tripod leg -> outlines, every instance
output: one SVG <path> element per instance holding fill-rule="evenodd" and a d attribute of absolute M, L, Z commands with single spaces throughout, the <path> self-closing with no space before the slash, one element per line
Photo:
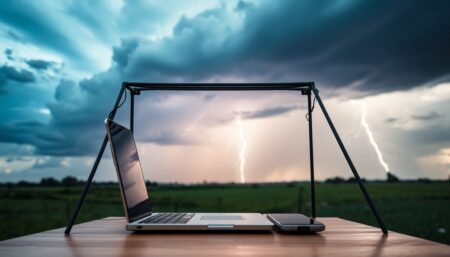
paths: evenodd
<path fill-rule="evenodd" d="M 71 229 L 73 225 L 84 200 L 87 193 L 89 189 L 94 176 L 96 172 L 98 166 L 102 157 L 108 141 L 108 138 L 109 137 L 105 136 L 99 152 L 96 159 L 89 176 L 84 186 L 84 188 L 77 203 L 76 207 L 72 214 L 69 222 L 65 230 L 65 235 L 70 234 Z"/>
<path fill-rule="evenodd" d="M 312 218 L 316 218 L 316 209 L 315 188 L 314 167 L 313 145 L 313 139 L 312 120 L 312 116 L 311 95 L 311 90 L 309 90 L 308 95 L 308 113 L 309 137 L 309 141 L 310 163 L 310 176 L 311 182 L 310 180 L 311 186 L 311 212 Z"/>
<path fill-rule="evenodd" d="M 358 184 L 366 200 L 370 207 L 372 212 L 376 219 L 383 233 L 387 234 L 388 232 L 375 206 L 365 186 L 362 182 L 356 169 L 345 147 L 338 134 L 337 130 L 336 130 L 322 101 L 316 88 L 313 88 L 313 91 L 317 100 L 326 119 L 328 123 L 345 158 Z"/>
<path fill-rule="evenodd" d="M 77 203 L 76 207 L 71 216 L 68 224 L 66 228 L 64 233 L 67 235 L 69 234 L 76 219 L 80 209 L 84 201 L 86 195 L 89 189 L 94 176 L 96 172 L 98 166 L 102 157 L 108 141 L 108 137 L 106 134 L 105 136 L 99 152 L 90 173 L 89 177 L 84 186 L 84 188 L 80 195 L 80 197 Z M 120 100 L 125 91 L 125 87 L 123 83 L 122 86 L 113 108 L 113 109 L 109 115 L 109 119 L 114 119 L 116 112 L 120 102 Z"/>

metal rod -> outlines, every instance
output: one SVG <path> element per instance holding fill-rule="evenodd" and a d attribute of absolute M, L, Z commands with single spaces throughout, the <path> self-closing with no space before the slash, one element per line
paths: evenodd
<path fill-rule="evenodd" d="M 340 138 L 336 129 L 319 95 L 319 91 L 313 86 L 313 91 L 317 101 L 328 123 L 345 158 L 358 184 L 366 200 L 370 207 L 372 212 L 376 219 L 381 229 L 384 234 L 388 234 L 388 231 L 385 226 L 367 190 L 365 186 L 362 182 L 356 169 L 343 143 Z"/>
<path fill-rule="evenodd" d="M 96 159 L 89 176 L 80 195 L 80 197 L 74 210 L 72 213 L 70 220 L 66 228 L 64 233 L 67 235 L 71 233 L 70 232 L 78 214 L 87 193 L 90 187 L 90 185 L 92 181 L 104 152 L 105 148 L 107 144 L 108 140 L 107 136 L 105 136 L 99 152 Z"/>
<path fill-rule="evenodd" d="M 297 90 L 308 89 L 314 82 L 306 82 L 284 83 L 144 83 L 128 82 L 124 82 L 124 85 L 129 88 L 132 88 L 145 91 L 148 90 L 169 90 L 192 91 L 238 91 L 269 90 Z"/>
<path fill-rule="evenodd" d="M 312 118 L 312 113 L 311 98 L 312 90 L 309 90 L 307 95 L 308 107 L 308 121 L 309 141 L 310 163 L 310 176 L 311 182 L 310 180 L 311 192 L 311 212 L 312 218 L 316 218 L 316 209 L 315 188 L 314 167 L 313 141 Z"/>
<path fill-rule="evenodd" d="M 108 141 L 108 137 L 105 136 L 96 159 L 92 168 L 89 176 L 80 195 L 80 197 L 73 212 L 72 213 L 68 224 L 66 228 L 64 234 L 69 235 L 77 217 L 80 209 L 89 190 L 90 186 L 99 164 L 102 157 Z M 126 87 L 122 86 L 112 111 L 109 116 L 109 118 L 113 119 L 116 113 L 119 104 Z"/>
<path fill-rule="evenodd" d="M 216 88 L 208 87 L 200 87 L 202 86 L 194 87 L 177 87 L 169 86 L 171 87 L 158 86 L 154 86 L 150 88 L 135 87 L 133 88 L 143 91 L 155 91 L 159 90 L 164 91 L 277 91 L 275 90 L 284 91 L 299 91 L 305 88 L 289 87 L 288 88 L 282 87 L 277 88 L 269 87 L 238 87 L 234 88 L 225 86 L 226 87 L 214 87 Z"/>
<path fill-rule="evenodd" d="M 129 90 L 130 94 L 130 129 L 133 134 L 134 132 L 134 99 L 135 93 L 134 95 L 134 90 Z"/>

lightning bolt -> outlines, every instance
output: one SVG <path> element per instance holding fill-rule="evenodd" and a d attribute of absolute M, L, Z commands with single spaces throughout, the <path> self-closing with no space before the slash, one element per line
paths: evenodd
<path fill-rule="evenodd" d="M 243 129 L 241 120 L 239 116 L 237 116 L 236 119 L 237 126 L 239 130 L 240 137 L 241 143 L 241 147 L 239 155 L 240 161 L 239 172 L 240 170 L 240 179 L 241 183 L 245 183 L 245 169 L 246 161 L 245 156 L 247 149 L 248 145 L 247 141 L 245 137 L 244 131 Z"/>
<path fill-rule="evenodd" d="M 186 137 L 186 135 L 191 133 L 197 126 L 201 120 L 203 120 L 209 110 L 211 105 L 211 101 L 208 101 L 206 108 L 204 108 L 202 112 L 194 121 L 191 125 L 184 129 L 181 135 L 182 138 Z"/>
<path fill-rule="evenodd" d="M 181 136 L 183 138 L 188 134 L 192 132 L 197 126 L 200 121 L 204 118 L 208 109 L 209 108 L 206 108 L 191 125 L 184 129 L 184 130 Z"/>
<path fill-rule="evenodd" d="M 375 140 L 372 132 L 366 119 L 366 107 L 364 103 L 361 103 L 362 107 L 361 121 L 361 125 L 365 130 L 368 136 L 369 140 L 377 155 L 379 162 L 388 174 L 390 171 L 390 169 L 387 163 L 384 161 L 382 153 L 378 145 Z"/>

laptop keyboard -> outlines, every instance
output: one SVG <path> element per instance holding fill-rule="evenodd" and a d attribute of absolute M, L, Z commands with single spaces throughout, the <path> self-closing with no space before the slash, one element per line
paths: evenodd
<path fill-rule="evenodd" d="M 145 224 L 185 224 L 195 215 L 192 213 L 161 213 L 152 216 L 138 223 Z"/>

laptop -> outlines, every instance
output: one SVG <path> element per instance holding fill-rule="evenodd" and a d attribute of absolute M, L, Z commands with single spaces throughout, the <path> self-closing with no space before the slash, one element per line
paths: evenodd
<path fill-rule="evenodd" d="M 132 231 L 156 230 L 160 231 L 165 230 L 245 230 L 251 231 L 262 230 L 272 230 L 273 224 L 266 217 L 259 213 L 157 213 L 153 212 L 151 207 L 134 137 L 131 131 L 109 119 L 105 119 L 105 123 L 110 144 L 112 155 L 118 178 L 123 204 L 128 222 L 126 229 Z"/>

